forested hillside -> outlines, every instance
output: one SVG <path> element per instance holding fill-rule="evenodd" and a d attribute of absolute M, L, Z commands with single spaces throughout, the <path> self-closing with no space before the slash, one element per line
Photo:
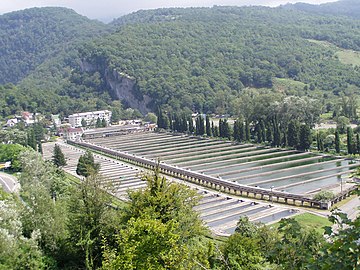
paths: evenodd
<path fill-rule="evenodd" d="M 75 42 L 88 38 L 93 38 L 99 35 L 107 27 L 99 22 L 91 20 L 69 9 L 63 8 L 33 8 L 29 9 L 10 13 L 0 16 L 0 84 L 11 82 L 16 83 L 27 75 L 45 60 L 58 54 L 59 52 L 68 51 Z"/>
<path fill-rule="evenodd" d="M 359 49 L 360 22 L 349 19 L 308 15 L 302 12 L 288 10 L 257 7 L 246 8 L 228 7 L 215 7 L 213 8 L 176 9 L 163 9 L 152 11 L 142 11 L 116 21 L 112 24 L 121 25 L 117 32 L 105 38 L 86 45 L 82 51 L 83 58 L 98 68 L 99 73 L 109 67 L 135 78 L 140 93 L 148 95 L 158 104 L 169 104 L 174 110 L 186 107 L 196 111 L 213 112 L 225 101 L 240 95 L 244 87 L 273 88 L 273 78 L 284 78 L 304 82 L 309 90 L 319 89 L 335 95 L 346 89 L 348 85 L 360 86 L 357 68 L 340 63 L 334 56 L 335 51 L 313 43 L 308 39 L 325 40 L 343 48 Z"/>
<path fill-rule="evenodd" d="M 357 0 L 342 0 L 332 3 L 327 3 L 319 5 L 314 5 L 302 3 L 299 3 L 286 5 L 287 8 L 292 8 L 309 12 L 337 15 L 348 16 L 353 17 L 357 19 L 360 19 L 360 2 Z"/>
<path fill-rule="evenodd" d="M 360 85 L 359 66 L 356 62 L 350 64 L 341 58 L 349 51 L 355 53 L 360 50 L 360 21 L 352 18 L 315 14 L 282 7 L 276 8 L 254 7 L 216 7 L 209 8 L 164 9 L 141 11 L 121 17 L 107 26 L 110 32 L 92 40 L 78 38 L 70 51 L 66 49 L 52 57 L 45 45 L 42 55 L 46 61 L 34 62 L 28 54 L 24 57 L 13 57 L 12 63 L 27 61 L 37 68 L 24 79 L 8 70 L 13 75 L 13 81 L 20 81 L 15 90 L 8 86 L 0 94 L 7 107 L 7 113 L 3 112 L 3 116 L 21 109 L 44 112 L 61 112 L 65 115 L 71 112 L 117 106 L 113 101 L 119 98 L 125 100 L 125 106 L 131 106 L 145 112 L 154 110 L 160 105 L 168 111 L 186 110 L 217 113 L 236 113 L 236 108 L 232 103 L 243 94 L 246 88 L 267 88 L 277 94 L 286 95 L 308 96 L 324 103 L 336 98 L 343 93 L 358 93 Z M 79 17 L 88 23 L 88 30 L 94 29 L 91 35 L 86 31 L 82 32 L 83 37 L 100 33 L 105 26 Z M 36 9 L 31 12 L 47 13 L 53 9 Z M 68 33 L 74 33 L 84 27 L 77 27 L 73 30 L 65 27 Z M 15 63 L 14 70 L 25 65 Z M 63 44 L 48 43 L 65 48 Z M 69 12 L 74 15 L 72 11 L 62 9 L 64 13 Z M 70 41 L 64 44 L 74 44 Z"/>

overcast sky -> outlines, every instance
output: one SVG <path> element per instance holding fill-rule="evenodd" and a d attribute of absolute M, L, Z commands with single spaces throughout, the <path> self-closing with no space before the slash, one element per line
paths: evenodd
<path fill-rule="evenodd" d="M 55 6 L 67 7 L 73 9 L 80 14 L 84 15 L 92 19 L 107 20 L 107 21 L 125 14 L 142 9 L 150 9 L 164 7 L 191 7 L 221 5 L 233 5 L 237 6 L 246 5 L 258 5 L 277 6 L 282 4 L 298 2 L 303 2 L 315 4 L 319 4 L 327 2 L 333 2 L 337 0 L 0 0 L 0 14 L 32 7 Z"/>

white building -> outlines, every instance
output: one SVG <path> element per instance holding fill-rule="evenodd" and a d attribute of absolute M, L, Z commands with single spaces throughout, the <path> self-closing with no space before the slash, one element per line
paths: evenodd
<path fill-rule="evenodd" d="M 83 118 L 86 122 L 87 126 L 94 126 L 98 118 L 101 120 L 105 119 L 105 120 L 108 126 L 109 125 L 111 120 L 111 111 L 107 110 L 103 110 L 101 111 L 87 112 L 81 113 L 77 113 L 69 116 L 69 122 L 72 127 L 82 127 L 82 122 Z"/>
<path fill-rule="evenodd" d="M 63 128 L 59 129 L 58 134 L 60 136 L 67 140 L 70 140 L 77 141 L 81 140 L 81 138 L 84 132 L 83 128 L 75 128 L 69 127 L 71 128 Z"/>

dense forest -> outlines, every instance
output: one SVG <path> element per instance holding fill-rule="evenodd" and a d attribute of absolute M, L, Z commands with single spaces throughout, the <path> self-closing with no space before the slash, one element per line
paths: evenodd
<path fill-rule="evenodd" d="M 34 8 L 26 10 L 9 13 L 0 16 L 0 83 L 17 83 L 47 59 L 55 56 L 62 51 L 69 51 L 74 45 L 77 42 L 98 36 L 105 31 L 106 26 L 99 22 L 93 21 L 70 10 L 65 8 Z"/>
<path fill-rule="evenodd" d="M 341 96 L 350 96 L 359 92 L 359 65 L 344 62 L 337 52 L 360 51 L 360 21 L 351 17 L 316 14 L 286 7 L 271 8 L 259 7 L 216 7 L 210 8 L 177 8 L 140 11 L 121 17 L 108 25 L 86 19 L 70 10 L 54 8 L 32 9 L 6 14 L 0 17 L 1 23 L 6 26 L 2 31 L 2 50 L 6 50 L 1 57 L 3 72 L 2 83 L 12 82 L 17 84 L 1 86 L 2 118 L 23 110 L 47 113 L 60 113 L 65 116 L 73 112 L 107 108 L 119 110 L 130 106 L 144 113 L 155 110 L 160 106 L 167 111 L 187 111 L 236 115 L 239 100 L 249 89 L 267 89 L 275 94 L 287 96 L 309 97 L 317 100 L 323 105 L 322 112 L 335 109 Z M 122 91 L 127 91 L 143 104 L 142 108 L 129 100 L 129 93 L 118 94 Z M 117 88 L 116 83 L 125 78 L 126 82 Z M 120 98 L 123 102 L 122 108 L 116 100 Z M 125 84 L 133 86 L 124 90 Z M 26 18 L 28 24 L 21 24 Z M 13 40 L 18 34 L 20 39 Z"/>

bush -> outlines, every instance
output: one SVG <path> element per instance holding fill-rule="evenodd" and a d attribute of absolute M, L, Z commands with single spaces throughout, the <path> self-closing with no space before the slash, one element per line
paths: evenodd
<path fill-rule="evenodd" d="M 323 202 L 327 202 L 331 200 L 335 197 L 334 193 L 330 191 L 322 191 L 318 193 L 314 196 L 314 200 Z"/>

